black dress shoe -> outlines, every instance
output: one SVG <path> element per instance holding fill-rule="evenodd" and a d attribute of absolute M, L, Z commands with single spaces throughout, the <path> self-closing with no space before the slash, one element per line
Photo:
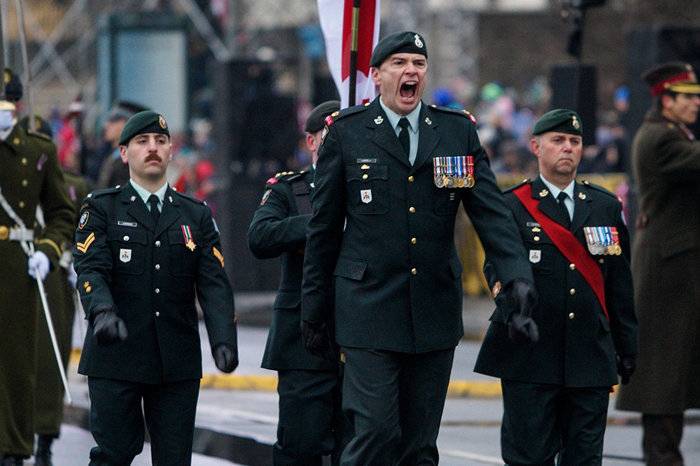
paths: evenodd
<path fill-rule="evenodd" d="M 34 466 L 53 466 L 52 460 L 51 445 L 55 437 L 43 435 L 38 435 L 37 447 L 34 460 Z"/>

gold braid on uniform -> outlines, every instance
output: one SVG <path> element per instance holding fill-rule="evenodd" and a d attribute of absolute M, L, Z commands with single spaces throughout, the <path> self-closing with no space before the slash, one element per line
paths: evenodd
<path fill-rule="evenodd" d="M 61 249 L 56 242 L 48 238 L 43 238 L 36 241 L 37 244 L 47 244 L 56 252 L 57 256 L 57 257 L 61 257 L 62 253 Z"/>

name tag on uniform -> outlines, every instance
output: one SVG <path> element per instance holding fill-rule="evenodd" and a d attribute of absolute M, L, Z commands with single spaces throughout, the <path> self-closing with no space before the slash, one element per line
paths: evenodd
<path fill-rule="evenodd" d="M 541 259 L 541 250 L 530 250 L 529 253 L 529 259 L 531 263 L 539 263 Z"/>
<path fill-rule="evenodd" d="M 138 226 L 137 222 L 133 222 L 118 220 L 117 223 L 118 226 L 137 227 Z"/>
<path fill-rule="evenodd" d="M 120 249 L 119 258 L 121 262 L 126 263 L 130 262 L 132 255 L 132 250 L 130 249 Z"/>

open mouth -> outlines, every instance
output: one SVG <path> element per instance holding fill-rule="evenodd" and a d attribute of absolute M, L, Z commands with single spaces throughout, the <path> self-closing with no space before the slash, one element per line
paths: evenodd
<path fill-rule="evenodd" d="M 407 81 L 401 85 L 400 90 L 400 94 L 402 98 L 410 99 L 415 97 L 417 89 L 417 82 L 413 81 Z"/>

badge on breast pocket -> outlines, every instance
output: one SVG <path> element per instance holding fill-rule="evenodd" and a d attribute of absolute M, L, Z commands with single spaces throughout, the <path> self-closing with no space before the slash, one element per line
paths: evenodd
<path fill-rule="evenodd" d="M 130 261 L 132 257 L 132 250 L 130 249 L 120 249 L 119 258 L 121 262 L 126 263 L 130 262 Z"/>
<path fill-rule="evenodd" d="M 372 193 L 371 189 L 367 189 L 365 190 L 361 190 L 360 193 L 361 201 L 366 204 L 370 203 L 372 200 Z"/>
<path fill-rule="evenodd" d="M 539 263 L 541 259 L 541 250 L 530 250 L 529 253 L 529 259 L 531 263 Z"/>

